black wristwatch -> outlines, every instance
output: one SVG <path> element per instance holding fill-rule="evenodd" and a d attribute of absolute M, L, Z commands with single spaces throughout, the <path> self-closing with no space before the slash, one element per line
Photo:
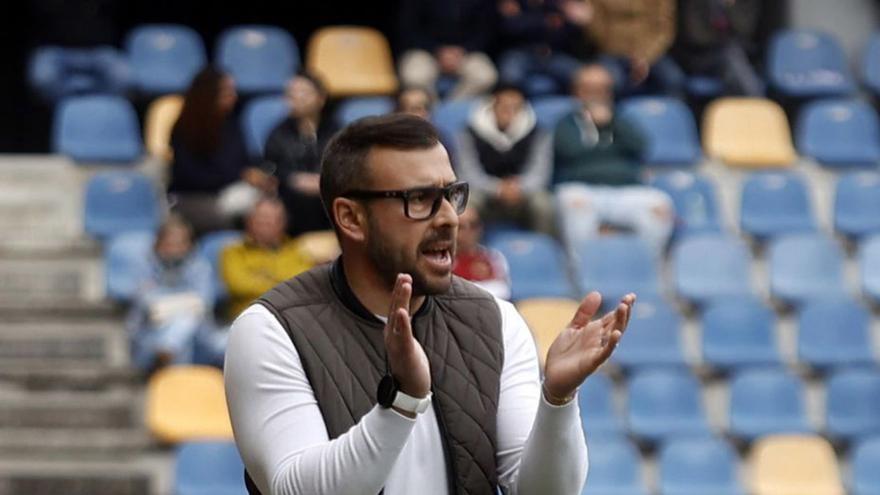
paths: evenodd
<path fill-rule="evenodd" d="M 417 414 L 423 413 L 431 402 L 432 395 L 430 391 L 424 398 L 415 398 L 399 390 L 398 384 L 390 372 L 386 372 L 380 381 L 377 390 L 377 403 L 384 408 L 395 407 L 404 411 Z"/>

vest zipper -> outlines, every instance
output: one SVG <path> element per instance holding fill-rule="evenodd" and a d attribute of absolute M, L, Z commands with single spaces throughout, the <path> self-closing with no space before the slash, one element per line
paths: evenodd
<path fill-rule="evenodd" d="M 440 430 L 446 460 L 448 484 L 450 494 L 455 495 L 457 492 L 456 474 L 451 451 L 445 419 L 442 410 L 438 402 L 434 408 L 438 421 L 438 426 Z M 434 397 L 439 397 L 435 392 L 433 384 L 432 383 L 432 393 Z"/>

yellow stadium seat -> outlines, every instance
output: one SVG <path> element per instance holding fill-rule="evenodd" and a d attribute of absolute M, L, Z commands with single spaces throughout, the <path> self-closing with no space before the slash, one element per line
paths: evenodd
<path fill-rule="evenodd" d="M 326 231 L 317 231 L 301 234 L 298 238 L 303 249 L 315 264 L 320 264 L 330 262 L 336 259 L 341 253 L 339 242 L 333 230 Z"/>
<path fill-rule="evenodd" d="M 226 403 L 222 372 L 216 368 L 205 366 L 172 366 L 159 370 L 148 382 L 146 402 L 146 424 L 151 433 L 163 443 L 172 443 L 202 439 L 232 439 L 232 430 Z"/>
<path fill-rule="evenodd" d="M 836 457 L 831 445 L 823 438 L 813 435 L 774 435 L 759 439 L 754 445 L 751 457 L 753 491 L 754 495 L 841 495 L 845 494 Z"/>
<path fill-rule="evenodd" d="M 313 34 L 308 44 L 306 62 L 307 69 L 321 78 L 331 97 L 390 94 L 397 90 L 398 82 L 389 45 L 382 33 L 372 28 L 349 26 L 331 26 L 319 30 Z"/>
<path fill-rule="evenodd" d="M 762 98 L 728 97 L 715 100 L 707 107 L 703 121 L 703 142 L 704 148 L 709 156 L 720 160 L 729 165 L 753 168 L 771 168 L 788 167 L 797 159 L 787 118 L 783 110 L 776 102 Z"/>
<path fill-rule="evenodd" d="M 149 155 L 167 162 L 173 160 L 173 153 L 170 144 L 172 130 L 180 114 L 183 104 L 183 99 L 181 95 L 172 94 L 163 96 L 155 100 L 150 104 L 145 117 L 144 134 L 144 141 Z"/>
<path fill-rule="evenodd" d="M 536 342 L 541 369 L 543 370 L 544 364 L 548 349 L 559 333 L 569 324 L 580 304 L 576 301 L 558 298 L 534 298 L 519 301 L 516 306 L 528 325 Z"/>

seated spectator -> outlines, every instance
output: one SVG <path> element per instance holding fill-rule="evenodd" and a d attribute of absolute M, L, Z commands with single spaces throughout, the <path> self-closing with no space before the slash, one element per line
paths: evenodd
<path fill-rule="evenodd" d="M 582 102 L 582 108 L 561 119 L 556 128 L 554 139 L 554 177 L 560 222 L 564 239 L 573 247 L 598 234 L 601 223 L 632 229 L 643 237 L 661 253 L 673 228 L 673 208 L 670 198 L 660 190 L 640 185 L 641 159 L 645 141 L 638 130 L 624 119 L 614 116 L 613 78 L 602 65 L 588 65 L 578 71 L 573 82 L 574 95 Z"/>
<path fill-rule="evenodd" d="M 288 211 L 296 213 L 288 227 L 288 233 L 293 236 L 309 231 L 330 229 L 330 225 L 322 206 L 319 192 L 320 158 L 326 144 L 338 128 L 335 122 L 326 112 L 327 93 L 322 83 L 315 76 L 304 73 L 295 76 L 286 86 L 286 97 L 291 109 L 288 117 L 271 132 L 265 145 L 265 160 L 275 168 L 275 175 L 280 183 L 280 194 Z"/>
<path fill-rule="evenodd" d="M 441 2 L 434 0 L 402 0 L 398 17 L 400 43 L 403 53 L 400 59 L 399 69 L 402 81 L 407 86 L 420 86 L 437 90 L 438 77 L 455 79 L 455 85 L 446 96 L 455 99 L 477 96 L 489 90 L 497 80 L 497 73 L 491 60 L 486 54 L 494 34 L 492 29 L 495 24 L 493 0 L 449 0 Z"/>
<path fill-rule="evenodd" d="M 245 235 L 243 241 L 227 246 L 222 253 L 220 263 L 222 276 L 227 288 L 230 306 L 229 317 L 234 318 L 257 298 L 276 285 L 312 267 L 313 263 L 297 240 L 293 240 L 285 235 L 286 221 L 286 212 L 282 202 L 274 198 L 261 198 L 245 220 Z"/>
<path fill-rule="evenodd" d="M 551 136 L 537 126 L 535 113 L 525 99 L 522 90 L 513 85 L 501 84 L 495 90 L 491 99 L 477 108 L 470 118 L 468 127 L 458 136 L 458 156 L 457 165 L 461 178 L 470 184 L 471 204 L 476 207 L 486 222 L 511 221 L 524 228 L 541 231 L 552 235 L 556 231 L 552 197 L 546 189 L 551 175 Z"/>
<path fill-rule="evenodd" d="M 456 255 L 453 266 L 453 273 L 476 284 L 500 299 L 509 299 L 511 289 L 507 263 L 502 253 L 496 250 L 480 245 L 483 230 L 479 215 L 475 208 L 469 206 L 459 218 L 459 225 Z"/>
<path fill-rule="evenodd" d="M 404 113 L 417 116 L 429 121 L 431 120 L 434 103 L 434 96 L 428 89 L 418 86 L 413 86 L 409 87 L 403 87 L 398 93 L 396 99 L 395 112 L 400 113 Z M 450 160 L 454 166 L 456 162 L 455 157 L 456 152 L 453 141 L 441 129 L 437 129 L 441 142 L 447 150 L 450 156 Z"/>
<path fill-rule="evenodd" d="M 212 271 L 209 263 L 194 252 L 193 245 L 193 230 L 182 218 L 173 215 L 159 228 L 148 270 L 141 281 L 127 318 L 126 326 L 129 334 L 134 364 L 142 370 L 150 372 L 169 364 L 190 364 L 200 360 L 204 364 L 218 364 L 222 362 L 227 332 L 216 327 L 213 320 L 213 306 Z"/>
<path fill-rule="evenodd" d="M 273 177 L 248 163 L 248 157 L 237 119 L 232 114 L 237 100 L 234 79 L 212 67 L 207 67 L 197 74 L 185 95 L 181 114 L 172 131 L 171 142 L 174 158 L 172 163 L 169 193 L 173 193 L 173 208 L 194 225 L 196 233 L 233 228 L 235 217 L 250 207 L 261 192 L 273 191 L 277 185 Z"/>

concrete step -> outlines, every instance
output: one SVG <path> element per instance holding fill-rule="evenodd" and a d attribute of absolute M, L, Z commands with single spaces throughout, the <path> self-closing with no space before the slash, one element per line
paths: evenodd
<path fill-rule="evenodd" d="M 128 350 L 127 335 L 120 321 L 111 319 L 64 320 L 52 319 L 26 321 L 5 321 L 0 324 L 0 366 L 26 369 L 33 364 L 39 368 L 83 365 L 117 367 L 125 367 L 128 363 Z"/>
<path fill-rule="evenodd" d="M 119 319 L 124 315 L 120 307 L 111 301 L 106 300 L 94 301 L 84 301 L 78 298 L 33 298 L 16 295 L 11 295 L 7 297 L 0 297 L 0 322 L 13 321 L 29 321 L 49 319 L 59 319 L 69 321 L 104 319 L 106 320 Z"/>
<path fill-rule="evenodd" d="M 4 457 L 29 455 L 65 459 L 82 456 L 88 457 L 126 455 L 147 451 L 157 445 L 146 430 L 142 428 L 117 429 L 109 428 L 0 428 L 0 456 Z"/>
<path fill-rule="evenodd" d="M 34 255 L 14 256 L 7 255 L 0 257 L 0 298 L 22 298 L 49 303 L 66 300 L 77 300 L 83 302 L 101 302 L 104 298 L 105 290 L 104 263 L 99 256 L 77 253 L 61 253 L 57 255 L 38 257 Z"/>
<path fill-rule="evenodd" d="M 97 428 L 117 430 L 140 428 L 143 423 L 143 394 L 140 388 L 136 390 L 119 388 L 100 391 L 84 391 L 58 390 L 38 392 L 23 390 L 0 390 L 0 429 L 31 429 L 35 428 L 56 430 L 91 429 Z"/>
<path fill-rule="evenodd" d="M 92 365 L 75 363 L 67 364 L 21 363 L 17 364 L 0 364 L 0 382 L 20 389 L 35 390 L 104 390 L 111 387 L 136 387 L 141 385 L 144 379 L 141 373 L 137 370 L 127 366 Z"/>

